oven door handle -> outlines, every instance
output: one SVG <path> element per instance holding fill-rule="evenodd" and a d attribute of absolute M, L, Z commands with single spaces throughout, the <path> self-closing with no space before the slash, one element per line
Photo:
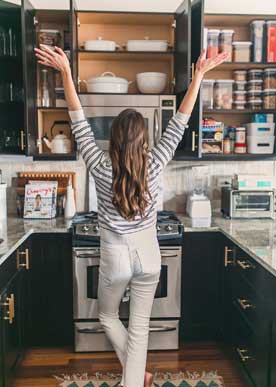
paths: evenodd
<path fill-rule="evenodd" d="M 151 327 L 149 328 L 149 332 L 166 332 L 175 331 L 176 329 L 176 327 L 164 326 L 158 327 L 159 326 L 155 327 Z"/>
<path fill-rule="evenodd" d="M 81 328 L 83 329 L 78 329 L 79 334 L 80 333 L 89 334 L 100 334 L 105 333 L 104 329 L 102 328 Z M 149 332 L 166 332 L 175 331 L 176 329 L 176 327 L 163 326 L 159 327 L 158 326 L 156 327 L 151 327 L 149 328 Z"/>
<path fill-rule="evenodd" d="M 161 257 L 164 258 L 176 258 L 179 256 L 176 254 L 162 254 L 161 252 Z"/>
<path fill-rule="evenodd" d="M 156 146 L 158 142 L 159 138 L 159 124 L 158 109 L 154 109 L 154 146 Z"/>
<path fill-rule="evenodd" d="M 104 333 L 104 329 L 102 328 L 81 328 L 83 329 L 78 329 L 79 334 L 80 333 L 89 334 L 100 334 Z"/>
<path fill-rule="evenodd" d="M 92 257 L 97 256 L 101 255 L 100 254 L 100 251 L 98 250 L 96 251 L 92 251 L 84 253 L 85 252 L 79 253 L 77 251 L 75 256 L 78 258 L 88 258 L 94 256 Z"/>

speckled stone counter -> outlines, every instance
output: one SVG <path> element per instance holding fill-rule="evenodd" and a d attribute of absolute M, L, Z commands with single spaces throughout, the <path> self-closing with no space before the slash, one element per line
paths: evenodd
<path fill-rule="evenodd" d="M 203 228 L 195 228 L 191 226 L 191 221 L 187 216 L 178 215 L 185 226 L 185 232 L 212 231 L 220 231 L 243 249 L 266 269 L 276 276 L 276 222 L 271 220 L 228 220 L 224 219 L 219 215 L 213 216 L 211 227 Z M 9 217 L 8 222 L 0 223 L 0 236 L 4 241 L 0 246 L 0 264 L 23 242 L 27 239 L 29 235 L 35 232 L 51 232 L 56 233 L 63 232 L 67 232 L 70 226 L 71 222 L 60 218 L 49 220 L 25 220 L 14 217 Z"/>

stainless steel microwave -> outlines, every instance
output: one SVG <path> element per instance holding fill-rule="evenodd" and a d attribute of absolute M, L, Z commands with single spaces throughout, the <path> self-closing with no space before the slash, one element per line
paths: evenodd
<path fill-rule="evenodd" d="M 275 193 L 273 190 L 261 191 L 252 191 L 236 190 L 232 188 L 228 187 L 222 187 L 221 207 L 221 211 L 224 217 L 229 218 L 268 218 L 275 219 Z"/>
<path fill-rule="evenodd" d="M 176 108 L 176 97 L 173 95 L 117 95 L 99 94 L 95 95 L 89 94 L 80 94 L 79 97 L 85 113 L 86 117 L 90 123 L 94 133 L 96 141 L 100 148 L 107 151 L 109 147 L 110 130 L 113 119 L 123 110 L 127 108 L 133 108 L 142 114 L 149 132 L 149 147 L 152 148 L 159 140 L 163 131 L 165 130 L 170 119 L 175 114 Z"/>

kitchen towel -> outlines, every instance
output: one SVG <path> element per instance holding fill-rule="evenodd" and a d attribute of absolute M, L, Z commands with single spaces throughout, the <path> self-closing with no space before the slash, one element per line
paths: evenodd
<path fill-rule="evenodd" d="M 197 372 L 181 371 L 176 373 L 162 372 L 154 372 L 154 381 L 153 383 L 154 387 L 224 387 L 223 377 L 217 375 L 217 371 L 203 372 L 199 373 Z M 121 379 L 119 374 L 108 373 L 104 374 L 99 372 L 89 376 L 87 373 L 67 375 L 63 374 L 59 376 L 54 375 L 58 383 L 58 387 L 117 387 Z"/>

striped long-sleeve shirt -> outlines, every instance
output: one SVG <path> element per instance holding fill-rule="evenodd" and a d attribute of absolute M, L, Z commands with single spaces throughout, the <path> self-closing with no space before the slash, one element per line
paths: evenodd
<path fill-rule="evenodd" d="M 148 164 L 148 185 L 151 196 L 151 199 L 146 208 L 144 216 L 137 215 L 134 220 L 128 221 L 121 216 L 112 202 L 113 197 L 112 186 L 112 166 L 110 158 L 108 154 L 100 149 L 96 143 L 93 131 L 90 125 L 86 119 L 82 110 L 76 111 L 68 111 L 72 122 L 72 130 L 80 152 L 86 164 L 89 171 L 93 176 L 95 181 L 98 203 L 98 216 L 99 226 L 121 234 L 129 233 L 148 228 L 156 224 L 157 206 L 157 200 L 159 188 L 159 178 L 160 174 L 168 162 L 172 159 L 178 144 L 182 138 L 187 123 L 189 119 L 189 115 L 178 112 L 172 117 L 166 129 L 163 133 L 157 145 L 149 151 Z"/>

